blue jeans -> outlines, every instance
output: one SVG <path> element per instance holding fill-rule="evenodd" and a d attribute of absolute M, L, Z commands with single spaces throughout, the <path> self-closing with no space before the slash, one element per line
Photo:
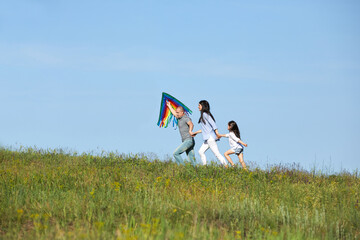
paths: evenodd
<path fill-rule="evenodd" d="M 195 142 L 193 138 L 189 139 L 187 139 L 175 150 L 173 154 L 175 159 L 178 164 L 184 164 L 184 162 L 181 156 L 182 153 L 186 152 L 189 161 L 194 165 L 195 165 L 196 161 L 195 160 L 195 155 L 194 150 Z"/>

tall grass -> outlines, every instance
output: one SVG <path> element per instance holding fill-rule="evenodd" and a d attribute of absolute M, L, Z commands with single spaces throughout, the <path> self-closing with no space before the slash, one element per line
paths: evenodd
<path fill-rule="evenodd" d="M 150 161 L 144 156 L 128 156 L 111 153 L 100 156 L 71 154 L 57 150 L 41 150 L 28 148 L 16 151 L 5 149 L 0 149 L 0 238 L 9 239 L 200 239 L 360 239 L 360 181 L 357 173 L 342 173 L 335 175 L 326 175 L 302 170 L 298 167 L 275 166 L 266 170 L 254 169 L 247 171 L 238 168 L 226 169 L 215 165 L 194 167 L 190 165 L 179 166 L 172 162 L 156 160 Z"/>

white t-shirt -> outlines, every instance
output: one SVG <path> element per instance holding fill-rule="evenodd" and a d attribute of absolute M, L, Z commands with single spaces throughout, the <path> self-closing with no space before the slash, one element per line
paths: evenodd
<path fill-rule="evenodd" d="M 235 151 L 235 149 L 239 148 L 243 148 L 243 146 L 239 143 L 237 142 L 241 139 L 237 137 L 234 133 L 235 132 L 231 132 L 225 135 L 225 136 L 229 138 L 229 144 L 231 148 L 231 149 Z"/>

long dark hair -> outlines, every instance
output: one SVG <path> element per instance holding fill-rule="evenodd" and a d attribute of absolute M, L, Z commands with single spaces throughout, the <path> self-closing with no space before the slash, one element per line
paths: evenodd
<path fill-rule="evenodd" d="M 204 112 L 210 115 L 213 120 L 215 121 L 214 117 L 213 116 L 210 111 L 210 106 L 208 102 L 209 101 L 203 100 L 202 100 L 198 103 L 202 106 L 201 113 L 198 123 L 202 122 L 201 121 L 205 124 L 206 124 L 205 120 L 203 118 L 203 114 Z"/>
<path fill-rule="evenodd" d="M 240 132 L 236 122 L 232 120 L 233 121 L 229 121 L 228 123 L 229 127 L 229 131 L 235 132 L 234 133 L 239 139 L 241 139 L 240 134 Z"/>

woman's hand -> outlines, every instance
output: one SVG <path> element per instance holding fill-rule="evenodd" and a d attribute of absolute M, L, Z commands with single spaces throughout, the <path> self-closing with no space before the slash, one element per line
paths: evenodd
<path fill-rule="evenodd" d="M 227 137 L 226 134 L 219 134 L 216 136 L 220 139 L 222 137 Z"/>
<path fill-rule="evenodd" d="M 221 133 L 220 135 L 217 128 L 215 131 L 215 133 L 218 139 L 220 139 L 222 137 Z"/>

